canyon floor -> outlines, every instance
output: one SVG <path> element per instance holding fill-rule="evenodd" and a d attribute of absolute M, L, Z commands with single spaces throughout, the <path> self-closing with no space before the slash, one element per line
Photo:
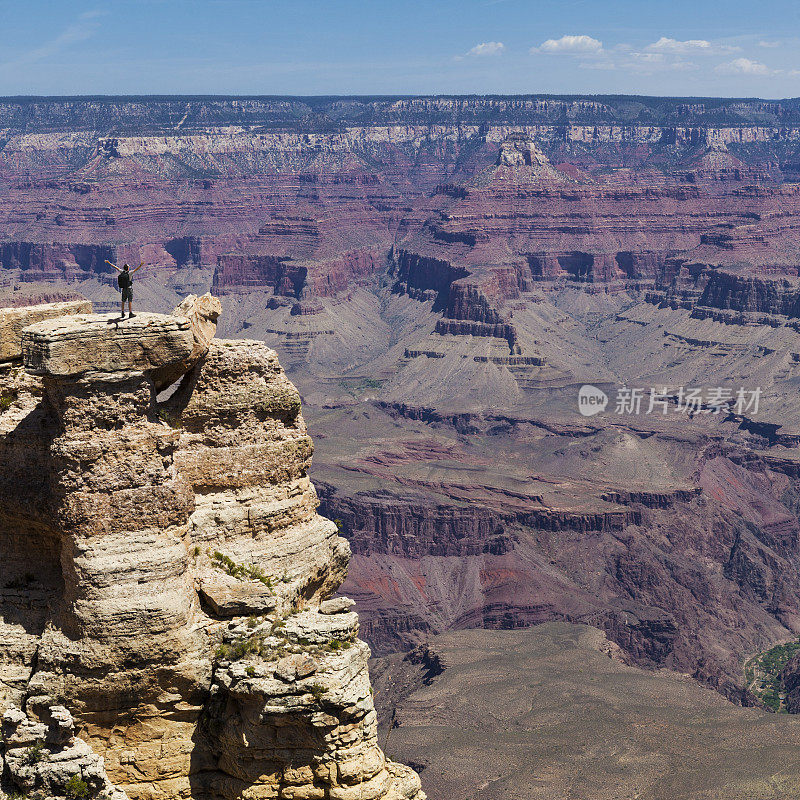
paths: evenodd
<path fill-rule="evenodd" d="M 434 636 L 417 658 L 390 656 L 373 665 L 377 707 L 384 724 L 382 736 L 392 756 L 416 766 L 431 800 L 571 800 L 576 797 L 597 800 L 749 800 L 756 798 L 790 800 L 800 794 L 800 722 L 794 717 L 735 707 L 685 676 L 663 671 L 651 672 L 628 666 L 613 656 L 615 650 L 597 629 L 562 623 L 549 623 L 521 631 L 457 631 Z"/>

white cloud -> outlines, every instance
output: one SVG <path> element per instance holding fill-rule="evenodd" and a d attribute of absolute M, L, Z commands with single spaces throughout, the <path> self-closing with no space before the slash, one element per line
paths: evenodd
<path fill-rule="evenodd" d="M 613 71 L 620 68 L 618 64 L 612 61 L 600 60 L 602 61 L 589 61 L 580 63 L 578 68 L 605 71 Z"/>
<path fill-rule="evenodd" d="M 757 43 L 759 47 L 772 49 L 780 47 L 780 41 L 772 41 L 762 40 Z"/>
<path fill-rule="evenodd" d="M 471 48 L 467 53 L 468 56 L 485 56 L 498 55 L 504 53 L 505 47 L 502 42 L 491 41 L 478 44 Z"/>
<path fill-rule="evenodd" d="M 648 45 L 645 49 L 651 52 L 657 52 L 678 55 L 693 54 L 710 55 L 737 52 L 740 48 L 727 45 L 715 44 L 705 39 L 679 40 L 662 36 L 659 40 Z"/>
<path fill-rule="evenodd" d="M 742 57 L 718 65 L 714 71 L 719 74 L 730 75 L 767 76 L 776 74 L 777 71 L 771 69 L 761 62 Z"/>
<path fill-rule="evenodd" d="M 676 71 L 687 72 L 699 69 L 699 66 L 695 63 L 687 61 L 674 61 L 668 65 L 668 69 Z"/>
<path fill-rule="evenodd" d="M 549 39 L 543 42 L 538 48 L 534 47 L 529 51 L 533 54 L 538 52 L 552 54 L 585 55 L 596 55 L 603 52 L 603 47 L 602 42 L 588 35 L 565 35 L 558 39 Z"/>

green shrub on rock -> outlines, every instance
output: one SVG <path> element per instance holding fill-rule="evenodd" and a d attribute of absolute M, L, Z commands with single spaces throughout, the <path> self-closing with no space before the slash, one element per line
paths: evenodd
<path fill-rule="evenodd" d="M 74 774 L 69 780 L 66 785 L 65 790 L 66 798 L 69 800 L 80 800 L 89 796 L 89 786 L 78 774 Z"/>

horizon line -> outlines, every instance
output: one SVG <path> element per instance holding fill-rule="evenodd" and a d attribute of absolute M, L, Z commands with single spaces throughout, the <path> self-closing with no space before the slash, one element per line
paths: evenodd
<path fill-rule="evenodd" d="M 153 100 L 172 99 L 203 100 L 226 99 L 283 99 L 316 100 L 336 99 L 385 100 L 432 98 L 439 99 L 545 98 L 550 99 L 632 99 L 662 101 L 725 101 L 800 102 L 800 96 L 771 98 L 756 96 L 728 95 L 660 95 L 617 93 L 493 93 L 416 93 L 412 94 L 394 93 L 359 94 L 249 94 L 226 93 L 198 94 L 174 93 L 84 94 L 44 95 L 31 94 L 7 95 L 0 96 L 0 102 L 79 100 L 93 100 L 148 99 Z"/>

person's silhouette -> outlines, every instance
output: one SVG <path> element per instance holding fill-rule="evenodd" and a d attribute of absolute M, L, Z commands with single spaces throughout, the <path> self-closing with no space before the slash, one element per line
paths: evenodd
<path fill-rule="evenodd" d="M 128 302 L 129 319 L 136 315 L 132 312 L 132 274 L 142 267 L 145 262 L 141 262 L 136 268 L 131 271 L 128 264 L 126 262 L 121 269 L 115 264 L 107 260 L 104 262 L 111 266 L 120 273 L 118 276 L 118 285 L 122 293 L 121 300 L 121 315 L 120 319 L 124 319 L 125 315 L 125 302 Z"/>

